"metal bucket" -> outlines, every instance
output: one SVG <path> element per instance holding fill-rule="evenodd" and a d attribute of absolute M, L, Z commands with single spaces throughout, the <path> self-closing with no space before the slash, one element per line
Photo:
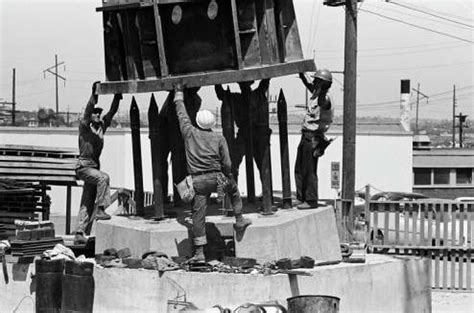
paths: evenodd
<path fill-rule="evenodd" d="M 332 296 L 318 295 L 304 295 L 292 297 L 287 299 L 288 305 L 288 313 L 335 313 L 339 312 L 339 306 L 340 298 Z"/>
<path fill-rule="evenodd" d="M 81 313 L 92 312 L 94 300 L 94 287 L 93 268 L 93 264 L 91 263 L 71 261 L 66 261 L 65 266 L 65 273 L 63 277 L 62 302 L 62 307 L 61 312 L 66 313 Z"/>
<path fill-rule="evenodd" d="M 59 313 L 61 308 L 62 290 L 62 278 L 64 267 L 64 260 L 35 260 L 36 293 L 36 312 L 41 313 Z"/>

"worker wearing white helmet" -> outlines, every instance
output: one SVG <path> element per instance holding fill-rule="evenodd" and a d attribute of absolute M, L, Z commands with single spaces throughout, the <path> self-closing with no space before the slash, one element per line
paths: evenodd
<path fill-rule="evenodd" d="M 319 157 L 323 155 L 325 150 L 331 141 L 326 138 L 325 134 L 329 128 L 333 120 L 334 111 L 331 99 L 327 93 L 332 83 L 332 76 L 329 70 L 325 69 L 318 69 L 314 75 L 312 83 L 308 82 L 304 74 L 300 72 L 300 77 L 306 87 L 312 94 L 307 107 L 302 127 L 302 137 L 297 152 L 297 157 L 295 165 L 295 178 L 297 194 L 297 199 L 300 203 L 297 207 L 301 209 L 317 208 L 318 204 L 318 185 L 317 166 Z"/>
<path fill-rule="evenodd" d="M 207 242 L 206 238 L 205 219 L 207 208 L 207 202 L 211 193 L 223 189 L 230 198 L 236 221 L 235 227 L 237 232 L 243 231 L 252 222 L 242 216 L 242 202 L 237 185 L 231 174 L 231 163 L 227 143 L 223 135 L 212 131 L 216 122 L 214 114 L 207 110 L 200 110 L 196 115 L 196 127 L 192 124 L 184 103 L 183 87 L 177 85 L 175 89 L 174 101 L 179 122 L 180 129 L 184 140 L 188 172 L 192 178 L 192 184 L 195 194 L 192 200 L 193 240 L 195 251 L 194 255 L 190 260 L 196 262 L 205 261 L 204 250 L 204 246 Z"/>

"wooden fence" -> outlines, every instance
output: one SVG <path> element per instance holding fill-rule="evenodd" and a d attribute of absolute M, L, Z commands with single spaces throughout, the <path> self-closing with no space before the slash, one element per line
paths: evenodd
<path fill-rule="evenodd" d="M 442 202 L 418 201 L 386 202 L 371 201 L 367 207 L 369 216 L 366 235 L 369 240 L 369 247 L 373 252 L 380 253 L 411 254 L 432 258 L 432 288 L 456 291 L 473 291 L 472 255 L 474 244 L 474 202 L 456 202 L 447 200 Z"/>

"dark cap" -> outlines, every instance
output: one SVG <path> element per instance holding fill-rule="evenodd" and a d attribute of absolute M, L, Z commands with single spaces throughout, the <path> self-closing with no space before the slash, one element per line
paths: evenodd
<path fill-rule="evenodd" d="M 94 114 L 98 114 L 100 115 L 102 113 L 103 109 L 99 107 L 96 107 L 94 108 L 92 113 Z"/>

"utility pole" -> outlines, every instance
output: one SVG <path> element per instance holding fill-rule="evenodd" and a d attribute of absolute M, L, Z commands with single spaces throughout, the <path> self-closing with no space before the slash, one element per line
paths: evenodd
<path fill-rule="evenodd" d="M 419 113 L 419 109 L 420 93 L 424 98 L 428 99 L 429 97 L 420 92 L 420 85 L 418 82 L 417 87 L 417 89 L 412 89 L 417 92 L 416 112 L 415 127 L 415 133 L 418 133 L 419 129 L 418 127 Z"/>
<path fill-rule="evenodd" d="M 461 111 L 460 114 L 455 116 L 455 117 L 459 119 L 459 147 L 462 148 L 463 146 L 463 123 L 465 123 L 467 116 L 468 115 L 463 115 Z"/>
<path fill-rule="evenodd" d="M 17 69 L 13 68 L 12 77 L 12 110 L 11 114 L 12 120 L 12 126 L 15 126 L 16 112 L 16 101 L 15 103 L 16 97 L 16 70 Z"/>
<path fill-rule="evenodd" d="M 456 87 L 457 86 L 453 85 L 453 103 L 452 112 L 453 110 L 452 117 L 452 140 L 453 146 L 451 147 L 455 148 L 455 120 L 456 116 L 455 115 L 456 97 Z"/>
<path fill-rule="evenodd" d="M 56 101 L 56 116 L 58 116 L 59 112 L 59 103 L 58 84 L 58 78 L 62 79 L 65 83 L 66 79 L 66 78 L 58 74 L 58 66 L 63 65 L 65 62 L 58 63 L 58 58 L 56 54 L 55 57 L 55 65 L 52 66 L 44 70 L 43 73 L 49 72 L 51 74 L 55 76 L 55 81 Z M 54 73 L 52 70 L 54 67 Z"/>

